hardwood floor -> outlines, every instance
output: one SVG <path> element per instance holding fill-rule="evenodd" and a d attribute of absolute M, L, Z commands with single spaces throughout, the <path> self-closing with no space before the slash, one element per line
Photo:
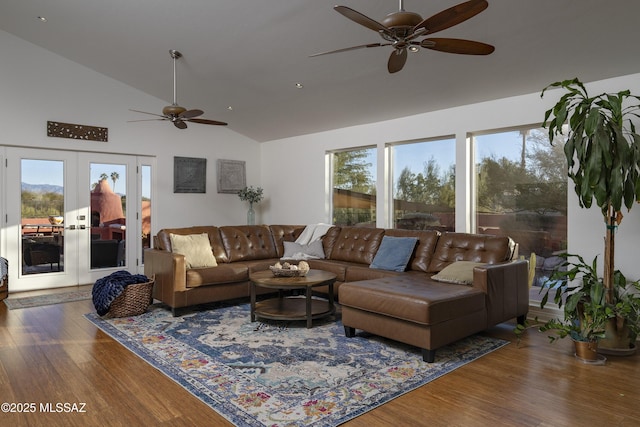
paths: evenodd
<path fill-rule="evenodd" d="M 90 300 L 10 311 L 0 302 L 0 403 L 35 404 L 36 413 L 0 413 L 0 426 L 219 426 L 232 425 L 181 387 L 117 343 L 86 320 L 83 315 L 94 310 Z M 549 344 L 546 335 L 530 330 L 518 347 L 512 333 L 513 324 L 503 324 L 488 331 L 489 335 L 511 340 L 511 344 L 344 424 L 348 427 L 374 427 L 395 425 L 462 426 L 568 426 L 583 425 L 640 426 L 640 355 L 625 357 L 609 356 L 605 366 L 587 366 L 574 359 L 569 341 Z M 55 411 L 56 403 L 69 404 L 68 409 L 83 409 L 84 412 L 58 413 L 42 412 L 40 407 L 50 404 Z"/>

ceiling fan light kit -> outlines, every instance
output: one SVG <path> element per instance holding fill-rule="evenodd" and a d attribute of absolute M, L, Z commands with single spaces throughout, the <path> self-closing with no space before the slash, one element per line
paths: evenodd
<path fill-rule="evenodd" d="M 446 29 L 461 23 L 484 11 L 488 6 L 488 2 L 484 0 L 471 0 L 454 6 L 425 19 L 416 13 L 404 11 L 403 0 L 399 0 L 399 11 L 391 13 L 380 22 L 374 20 L 346 6 L 335 6 L 334 10 L 351 20 L 378 33 L 387 43 L 373 43 L 324 52 L 311 55 L 311 57 L 371 47 L 390 46 L 394 49 L 388 60 L 388 73 L 396 73 L 404 67 L 407 57 L 407 51 L 418 52 L 421 47 L 428 49 L 449 53 L 472 55 L 489 55 L 496 49 L 491 45 L 476 41 L 448 38 L 432 38 L 415 40 L 420 37 L 429 35 Z"/>
<path fill-rule="evenodd" d="M 138 110 L 130 109 L 132 111 L 159 117 L 161 118 L 153 119 L 134 120 L 129 122 L 156 120 L 169 121 L 173 123 L 176 128 L 181 129 L 187 129 L 187 122 L 211 125 L 220 125 L 224 126 L 228 123 L 206 119 L 195 118 L 205 113 L 199 109 L 188 110 L 177 103 L 176 60 L 183 56 L 179 51 L 171 49 L 169 54 L 173 60 L 173 101 L 171 105 L 164 107 L 161 114 L 150 113 Z"/>

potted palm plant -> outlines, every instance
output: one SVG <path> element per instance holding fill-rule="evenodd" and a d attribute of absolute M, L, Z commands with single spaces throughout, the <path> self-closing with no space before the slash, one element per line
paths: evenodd
<path fill-rule="evenodd" d="M 614 294 L 615 304 L 606 303 L 604 278 L 598 275 L 597 255 L 590 265 L 579 255 L 564 253 L 558 256 L 564 260 L 557 265 L 542 285 L 540 292 L 542 297 L 539 307 L 544 308 L 551 299 L 563 312 L 563 317 L 542 322 L 536 318 L 533 322 L 527 321 L 516 326 L 514 331 L 519 340 L 525 330 L 536 326 L 541 333 L 550 331 L 555 334 L 549 337 L 551 342 L 568 337 L 572 338 L 575 344 L 577 357 L 587 360 L 595 360 L 601 341 L 605 339 L 609 322 L 624 319 L 626 331 L 631 342 L 635 342 L 640 330 L 640 281 L 629 282 L 619 270 L 614 271 Z"/>
<path fill-rule="evenodd" d="M 634 299 L 621 301 L 620 289 L 628 285 L 616 286 L 614 262 L 615 244 L 615 232 L 623 217 L 622 210 L 623 204 L 629 211 L 640 198 L 640 136 L 636 132 L 632 119 L 637 119 L 640 108 L 640 98 L 627 90 L 616 93 L 604 93 L 594 97 L 589 96 L 585 87 L 577 78 L 553 83 L 542 90 L 542 97 L 549 88 L 563 88 L 566 92 L 554 106 L 546 112 L 543 126 L 548 127 L 550 142 L 557 135 L 567 135 L 564 150 L 568 166 L 568 175 L 574 183 L 581 207 L 590 209 L 594 200 L 601 210 L 605 224 L 604 264 L 602 281 L 605 291 L 605 302 L 608 307 L 633 306 Z M 614 317 L 607 321 L 605 338 L 600 341 L 600 349 L 613 354 L 630 354 L 635 348 L 635 336 L 629 324 L 634 310 L 617 309 Z"/>
<path fill-rule="evenodd" d="M 558 339 L 568 337 L 572 338 L 575 344 L 576 356 L 584 360 L 597 360 L 598 342 L 605 337 L 605 326 L 608 320 L 616 315 L 613 308 L 606 303 L 603 279 L 597 275 L 597 256 L 589 266 L 580 255 L 562 254 L 564 261 L 555 268 L 550 276 L 543 284 L 541 292 L 543 296 L 540 304 L 542 309 L 546 305 L 551 294 L 559 308 L 563 308 L 564 317 L 560 319 L 555 318 L 538 325 L 540 332 L 552 331 L 556 334 L 549 337 L 552 343 Z"/>

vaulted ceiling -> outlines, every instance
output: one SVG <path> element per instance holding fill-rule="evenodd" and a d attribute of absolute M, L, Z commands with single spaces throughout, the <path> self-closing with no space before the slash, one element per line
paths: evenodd
<path fill-rule="evenodd" d="M 404 70 L 389 75 L 386 63 L 392 48 L 388 46 L 363 49 L 311 58 L 313 53 L 383 41 L 375 32 L 357 24 L 332 10 L 336 0 L 106 0 L 2 0 L 0 7 L 0 29 L 170 103 L 172 99 L 172 64 L 169 49 L 177 49 L 185 56 L 178 61 L 178 101 L 183 107 L 204 109 L 206 118 L 228 122 L 231 129 L 260 142 L 396 118 L 450 107 L 540 91 L 548 83 L 577 76 L 585 82 L 640 72 L 640 31 L 637 24 L 640 13 L 640 2 L 625 0 L 490 0 L 488 9 L 469 20 L 440 32 L 436 36 L 476 40 L 495 45 L 496 51 L 488 56 L 455 55 L 424 49 L 410 54 Z M 399 8 L 398 0 L 348 0 L 340 3 L 379 21 Z M 405 0 L 404 9 L 427 18 L 464 0 Z M 131 120 L 142 117 L 131 111 Z"/>

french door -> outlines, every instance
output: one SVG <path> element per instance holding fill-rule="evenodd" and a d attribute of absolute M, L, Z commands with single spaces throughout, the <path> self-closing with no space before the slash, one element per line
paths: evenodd
<path fill-rule="evenodd" d="M 143 222 L 149 223 L 150 218 L 143 218 L 141 201 L 145 199 L 150 203 L 150 196 L 142 198 L 143 187 L 150 187 L 150 161 L 146 158 L 125 155 L 16 148 L 7 148 L 6 189 L 6 224 L 4 236 L 6 240 L 6 256 L 9 260 L 11 291 L 42 289 L 93 283 L 99 278 L 121 269 L 135 273 L 141 271 L 144 240 Z M 141 170 L 147 171 L 144 185 Z"/>

